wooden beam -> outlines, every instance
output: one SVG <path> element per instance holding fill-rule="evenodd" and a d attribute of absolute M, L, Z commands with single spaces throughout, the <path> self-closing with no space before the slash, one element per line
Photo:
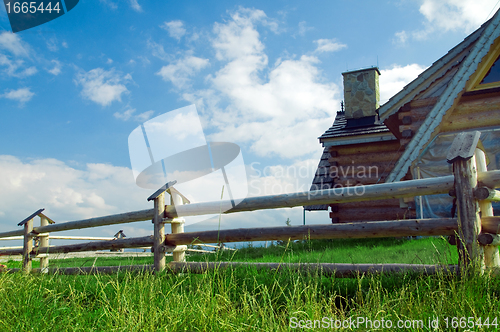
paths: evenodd
<path fill-rule="evenodd" d="M 493 170 L 495 171 L 479 172 L 478 175 L 478 186 L 485 186 L 491 188 L 496 188 L 500 186 L 500 170 Z"/>
<path fill-rule="evenodd" d="M 500 234 L 500 217 L 498 216 L 482 216 L 481 219 L 482 232 L 486 233 L 499 234 Z"/>
<path fill-rule="evenodd" d="M 32 268 L 32 260 L 30 255 L 33 245 L 33 239 L 31 235 L 31 233 L 33 229 L 33 216 L 31 219 L 25 220 L 22 223 L 24 227 L 23 251 L 23 272 L 26 273 L 30 273 Z"/>
<path fill-rule="evenodd" d="M 452 114 L 449 118 L 441 122 L 440 128 L 441 132 L 458 131 L 466 130 L 476 128 L 485 127 L 500 126 L 500 118 L 498 115 L 498 109 L 493 111 L 472 114 L 456 115 L 456 116 Z"/>
<path fill-rule="evenodd" d="M 497 248 L 500 244 L 500 235 L 498 234 L 481 233 L 478 237 L 478 241 L 481 245 L 488 246 L 497 246 Z"/>
<path fill-rule="evenodd" d="M 477 185 L 477 180 L 476 159 L 474 155 L 480 136 L 480 132 L 476 131 L 468 133 L 461 133 L 456 136 L 447 154 L 447 159 L 448 163 L 453 163 L 453 168 L 455 179 L 455 188 L 457 207 L 459 240 L 457 246 L 459 253 L 459 265 L 465 269 L 471 266 L 478 264 L 481 270 L 484 270 L 484 253 L 483 248 L 478 245 L 477 238 L 481 230 L 481 220 L 479 214 L 479 206 L 477 200 L 474 199 L 474 189 Z"/>
<path fill-rule="evenodd" d="M 339 166 L 343 167 L 352 166 L 356 166 L 358 161 L 364 164 L 368 164 L 376 162 L 389 162 L 393 160 L 396 160 L 401 156 L 402 152 L 395 151 L 397 152 L 387 152 L 383 153 L 375 152 L 361 154 L 332 157 L 328 159 L 331 162 L 335 161 L 338 162 Z"/>
<path fill-rule="evenodd" d="M 133 238 L 126 238 L 102 241 L 89 242 L 67 245 L 44 247 L 35 248 L 32 252 L 32 255 L 36 255 L 40 253 L 52 253 L 50 254 L 58 253 L 81 252 L 87 251 L 108 250 L 115 250 L 125 248 L 132 248 L 151 247 L 154 243 L 154 236 L 148 236 Z M 175 249 L 171 247 L 170 250 Z"/>
<path fill-rule="evenodd" d="M 438 218 L 434 219 L 414 219 L 391 221 L 384 221 L 322 225 L 291 226 L 260 228 L 244 228 L 227 230 L 194 232 L 173 234 L 166 235 L 166 245 L 172 245 L 215 243 L 220 243 L 277 240 L 301 240 L 305 238 L 316 239 L 355 238 L 400 237 L 408 236 L 449 235 L 454 233 L 457 229 L 456 219 L 452 218 Z"/>
<path fill-rule="evenodd" d="M 211 214 L 218 214 L 221 210 L 226 210 L 226 214 L 230 213 L 287 207 L 322 204 L 328 204 L 385 199 L 404 197 L 408 197 L 446 193 L 452 188 L 454 179 L 452 175 L 443 177 L 387 183 L 366 186 L 335 188 L 331 189 L 297 193 L 254 197 L 246 198 L 233 208 L 230 200 L 216 201 L 218 202 L 195 203 L 181 206 L 174 206 L 170 205 L 166 207 L 166 212 L 168 218 L 176 217 L 178 213 L 183 216 L 187 216 Z"/>
<path fill-rule="evenodd" d="M 359 154 L 365 153 L 384 152 L 396 151 L 399 149 L 399 145 L 397 141 L 385 141 L 387 142 L 373 143 L 366 143 L 353 145 L 339 146 L 333 146 L 329 148 L 329 151 L 336 151 L 338 154 L 338 156 L 343 156 Z"/>
<path fill-rule="evenodd" d="M 40 260 L 40 268 L 43 274 L 44 273 L 48 272 L 49 261 L 49 257 L 41 257 Z M 40 239 L 40 247 L 44 247 L 48 248 L 49 246 L 49 234 L 42 236 L 39 235 Z M 41 226 L 45 226 L 49 224 L 49 220 L 48 219 L 45 215 L 41 214 L 40 215 L 40 224 Z"/>
<path fill-rule="evenodd" d="M 491 195 L 494 199 L 496 191 L 490 192 L 489 187 L 481 187 L 475 190 L 474 194 L 479 201 L 479 206 L 481 213 L 481 218 L 488 217 L 493 217 L 493 210 L 492 205 L 490 200 L 485 200 Z M 486 268 L 496 268 L 500 267 L 500 257 L 499 250 L 498 246 L 487 245 L 483 247 L 484 253 L 484 260 Z M 487 172 L 487 164 L 485 152 L 477 148 L 475 152 L 476 158 L 477 172 Z M 485 191 L 480 189 L 485 188 L 487 192 L 485 199 L 481 198 Z M 485 228 L 482 224 L 482 232 L 484 232 Z M 483 219 L 481 219 L 481 223 L 483 223 Z M 481 240 L 478 238 L 479 242 Z"/>
<path fill-rule="evenodd" d="M 259 263 L 237 262 L 184 262 L 186 263 L 171 262 L 169 265 L 169 270 L 174 273 L 186 272 L 193 273 L 204 273 L 215 269 L 242 268 L 269 269 L 284 272 L 295 272 L 300 271 L 307 272 L 320 273 L 326 275 L 333 275 L 336 277 L 356 277 L 363 274 L 402 273 L 412 272 L 426 275 L 440 273 L 447 275 L 458 273 L 458 267 L 454 265 L 443 266 L 439 265 L 398 264 L 350 264 L 328 263 Z"/>
<path fill-rule="evenodd" d="M 356 188 L 365 192 L 361 195 L 356 195 L 352 188 L 340 188 L 325 190 L 300 192 L 289 194 L 263 196 L 246 198 L 233 209 L 230 201 L 197 203 L 185 205 L 178 208 L 184 216 L 199 215 L 219 213 L 221 204 L 230 208 L 224 213 L 230 213 L 268 209 L 321 204 L 329 204 L 388 199 L 447 193 L 453 186 L 453 176 L 446 176 L 431 179 L 413 180 L 360 187 Z M 78 229 L 146 220 L 154 218 L 154 210 L 150 209 L 82 220 L 74 221 L 33 228 L 35 233 L 55 232 L 65 230 Z M 483 186 L 494 188 L 500 185 L 500 171 L 489 171 L 478 174 L 478 181 Z M 0 237 L 24 235 L 23 229 L 9 232 L 0 233 Z M 176 207 L 166 206 L 166 213 L 168 217 L 176 217 Z"/>
<path fill-rule="evenodd" d="M 405 210 L 398 207 L 392 208 L 365 208 L 354 210 L 346 210 L 342 209 L 337 213 L 332 212 L 329 217 L 337 217 L 339 220 L 339 222 L 354 222 L 361 221 L 365 222 L 369 220 L 370 221 L 380 221 L 402 219 L 412 219 L 416 218 L 416 212 L 411 210 Z"/>
<path fill-rule="evenodd" d="M 166 261 L 165 258 L 165 251 L 163 246 L 165 239 L 164 225 L 163 221 L 165 209 L 165 203 L 164 199 L 165 195 L 164 191 L 154 197 L 154 209 L 155 213 L 153 221 L 154 225 L 154 239 L 153 243 L 154 261 L 155 272 L 162 272 L 165 268 Z"/>
<path fill-rule="evenodd" d="M 474 196 L 479 200 L 486 200 L 490 202 L 496 202 L 500 201 L 500 191 L 488 188 L 489 187 L 478 187 L 474 192 Z"/>
<path fill-rule="evenodd" d="M 500 97 L 497 93 L 496 95 L 486 97 L 482 96 L 478 99 L 471 97 L 462 98 L 462 99 L 453 112 L 452 116 L 464 115 L 468 115 L 478 113 L 494 111 L 498 112 L 498 110 L 500 107 Z"/>
<path fill-rule="evenodd" d="M 33 231 L 35 235 L 40 233 L 53 232 L 78 229 L 91 228 L 101 226 L 135 222 L 147 220 L 152 220 L 154 216 L 154 209 L 149 209 L 147 210 L 142 210 L 106 216 L 74 221 L 48 225 L 41 227 L 34 227 Z M 17 230 L 8 232 L 0 233 L 0 237 L 5 237 L 22 235 L 24 234 L 23 230 Z"/>

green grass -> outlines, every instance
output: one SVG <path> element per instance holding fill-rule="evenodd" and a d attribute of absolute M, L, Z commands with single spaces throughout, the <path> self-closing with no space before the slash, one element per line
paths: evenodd
<path fill-rule="evenodd" d="M 415 274 L 370 275 L 341 279 L 319 273 L 301 273 L 284 270 L 280 272 L 259 270 L 249 267 L 239 267 L 232 269 L 216 270 L 201 274 L 153 274 L 145 272 L 121 272 L 111 275 L 90 275 L 84 276 L 0 274 L 0 331 L 276 331 L 299 330 L 290 328 L 290 320 L 293 316 L 299 320 L 321 320 L 326 317 L 336 320 L 354 319 L 366 317 L 372 320 L 391 320 L 394 328 L 382 330 L 399 330 L 396 325 L 398 320 L 422 321 L 426 327 L 430 318 L 438 317 L 441 331 L 451 330 L 451 318 L 456 317 L 473 317 L 475 322 L 480 319 L 500 317 L 500 278 L 486 276 L 426 276 Z M 387 263 L 432 263 L 453 261 L 455 249 L 438 237 L 414 241 L 388 239 L 376 240 L 313 241 L 278 245 L 267 248 L 245 248 L 234 252 L 224 251 L 218 259 L 237 261 L 309 261 L 356 263 L 370 262 Z M 217 260 L 217 255 L 192 255 L 189 260 Z M 112 265 L 114 261 L 99 257 L 95 265 Z M 93 259 L 89 262 L 84 260 L 63 260 L 67 263 L 92 265 Z M 136 258 L 131 262 L 121 261 L 121 265 L 149 263 Z M 495 326 L 469 329 L 473 331 L 495 331 Z M 406 331 L 428 330 L 415 327 Z M 449 329 L 445 324 L 445 317 L 449 317 Z M 368 330 L 363 324 L 358 330 Z M 63 261 L 50 260 L 55 264 Z"/>

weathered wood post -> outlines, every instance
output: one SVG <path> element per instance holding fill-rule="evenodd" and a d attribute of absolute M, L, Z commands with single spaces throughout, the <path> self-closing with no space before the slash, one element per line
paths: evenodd
<path fill-rule="evenodd" d="M 481 213 L 481 218 L 486 217 L 493 217 L 493 210 L 491 201 L 496 199 L 494 198 L 496 191 L 485 187 L 476 189 L 475 194 L 476 199 L 479 199 L 479 205 Z M 491 244 L 484 245 L 484 254 L 485 264 L 486 268 L 500 268 L 500 258 L 498 244 L 496 246 L 493 241 L 499 237 L 496 234 L 491 236 Z M 476 149 L 476 160 L 477 168 L 478 172 L 487 172 L 487 165 L 486 156 L 484 152 L 480 149 Z M 493 196 L 489 201 L 489 196 Z"/>
<path fill-rule="evenodd" d="M 168 189 L 168 191 L 171 197 L 171 205 L 178 206 L 182 205 L 185 203 L 189 203 L 189 200 L 173 187 L 172 187 Z M 171 226 L 171 230 L 172 234 L 180 233 L 184 233 L 184 227 L 185 219 L 177 217 L 170 220 Z M 185 253 L 187 249 L 187 245 L 179 245 L 174 249 L 173 254 L 173 262 L 184 262 L 186 261 L 185 257 Z"/>
<path fill-rule="evenodd" d="M 484 253 L 482 248 L 478 243 L 478 236 L 481 231 L 481 224 L 478 201 L 474 198 L 474 191 L 477 185 L 477 176 L 476 159 L 474 155 L 481 134 L 478 130 L 473 132 L 461 133 L 456 136 L 447 154 L 447 161 L 453 164 L 453 171 L 455 179 L 455 190 L 457 206 L 458 226 L 458 240 L 457 246 L 459 254 L 459 266 L 464 269 L 477 264 L 482 272 L 484 269 Z"/>
<path fill-rule="evenodd" d="M 23 273 L 30 273 L 32 269 L 32 260 L 31 255 L 33 247 L 33 233 L 32 235 L 33 227 L 33 218 L 41 213 L 45 209 L 40 209 L 26 218 L 17 225 L 20 226 L 24 226 L 23 250 Z"/>
<path fill-rule="evenodd" d="M 48 253 L 41 252 L 41 253 L 37 254 L 40 256 L 40 272 L 43 273 L 48 273 L 48 269 L 49 261 Z M 49 235 L 50 234 L 47 233 L 43 234 L 39 234 L 40 241 L 39 246 L 42 248 L 48 248 L 49 246 Z M 47 225 L 50 223 L 49 222 L 46 216 L 42 214 L 40 214 L 40 224 L 42 227 Z"/>
<path fill-rule="evenodd" d="M 165 207 L 164 200 L 165 191 L 171 183 L 168 183 L 159 189 L 152 195 L 148 199 L 148 201 L 154 200 L 154 216 L 153 220 L 154 228 L 154 240 L 153 244 L 154 262 L 154 268 L 156 272 L 162 272 L 165 268 L 165 248 L 164 243 L 165 239 L 164 224 Z"/>

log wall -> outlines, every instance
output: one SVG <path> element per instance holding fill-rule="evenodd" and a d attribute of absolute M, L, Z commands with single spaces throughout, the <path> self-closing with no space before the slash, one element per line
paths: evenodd
<path fill-rule="evenodd" d="M 380 183 L 384 183 L 387 176 L 401 155 L 403 150 L 399 141 L 380 142 L 357 144 L 341 146 L 334 146 L 329 148 L 330 157 L 328 159 L 330 165 L 329 170 L 330 179 L 332 178 L 334 187 L 350 187 L 360 185 L 368 185 Z M 407 206 L 401 208 L 400 199 L 385 199 L 372 201 L 364 203 L 343 203 L 330 205 L 330 217 L 333 223 L 342 223 L 373 220 L 373 221 L 407 219 L 416 217 L 414 205 L 410 204 L 410 210 Z"/>

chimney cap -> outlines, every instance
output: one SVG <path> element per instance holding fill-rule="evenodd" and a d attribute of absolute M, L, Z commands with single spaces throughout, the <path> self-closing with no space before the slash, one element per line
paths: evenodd
<path fill-rule="evenodd" d="M 343 72 L 342 75 L 354 73 L 359 72 L 363 72 L 372 70 L 376 70 L 380 76 L 381 74 L 379 68 L 377 66 L 373 66 L 371 67 L 370 67 L 359 69 Z"/>

